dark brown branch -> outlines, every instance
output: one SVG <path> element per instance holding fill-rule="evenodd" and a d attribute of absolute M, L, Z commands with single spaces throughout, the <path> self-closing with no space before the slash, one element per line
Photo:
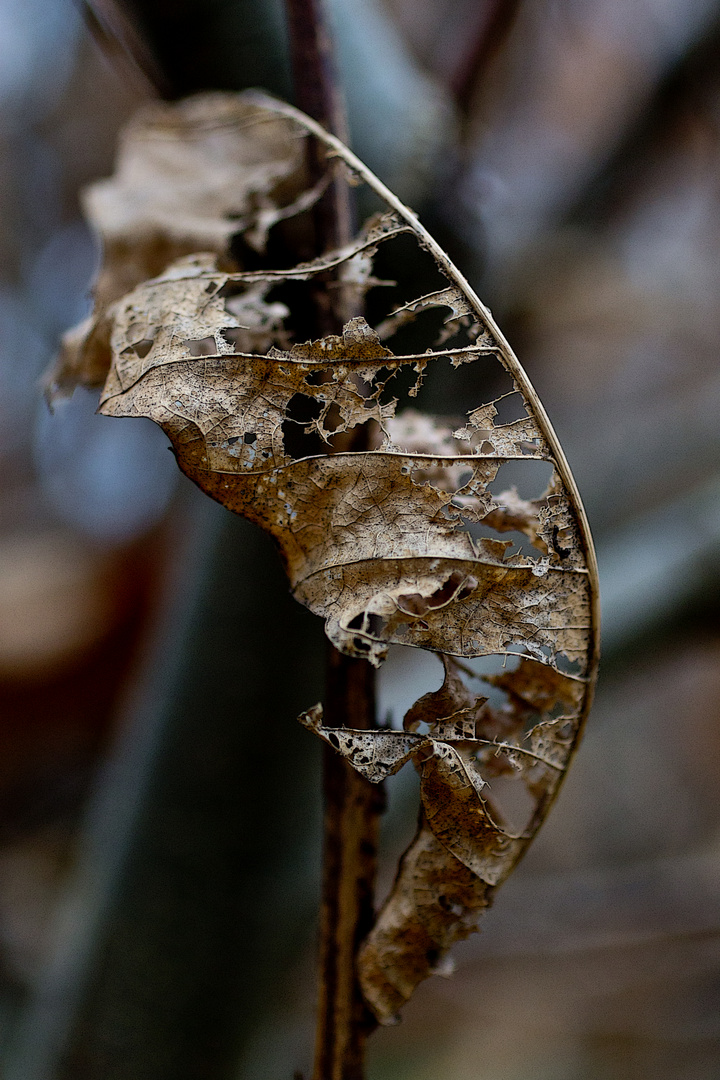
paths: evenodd
<path fill-rule="evenodd" d="M 384 806 L 383 788 L 369 783 L 328 746 L 324 750 L 325 834 L 323 868 L 323 890 L 320 925 L 319 991 L 315 1065 L 312 1080 L 363 1080 L 365 1040 L 377 1024 L 363 1000 L 356 979 L 355 961 L 358 947 L 374 923 L 374 898 L 379 822 Z M 367 661 L 344 656 L 331 647 L 328 655 L 325 720 L 329 726 L 373 727 L 375 722 L 374 671 Z"/>
<path fill-rule="evenodd" d="M 288 0 L 286 5 L 290 37 L 296 105 L 310 116 L 344 141 L 348 141 L 347 127 L 343 102 L 336 70 L 332 42 L 322 0 Z"/>
<path fill-rule="evenodd" d="M 334 60 L 332 41 L 322 0 L 286 0 L 296 105 L 344 142 L 349 142 L 344 104 Z M 349 243 L 353 232 L 353 220 L 349 187 L 343 178 L 337 178 L 315 208 L 316 254 Z M 316 183 L 329 167 L 326 151 L 315 139 L 308 139 L 308 165 L 311 183 Z"/>
<path fill-rule="evenodd" d="M 363 1080 L 365 1041 L 377 1023 L 363 1001 L 356 974 L 356 956 L 359 945 L 374 924 L 374 899 L 379 823 L 384 804 L 384 791 L 368 782 L 328 746 L 324 754 L 324 787 L 325 805 L 323 879 L 320 927 L 318 1020 L 313 1080 Z M 333 133 L 347 142 L 345 114 L 334 64 L 331 38 L 321 0 L 286 0 L 297 106 Z M 326 671 L 325 722 L 328 726 L 373 727 L 375 722 L 375 671 L 366 660 L 347 657 L 330 646 Z M 352 211 L 349 187 L 343 177 L 336 176 L 325 197 L 318 204 L 315 216 L 315 255 L 347 243 L 352 236 Z M 314 296 L 319 333 L 338 332 L 349 315 L 340 289 L 326 290 Z M 316 181 L 329 166 L 325 149 L 315 140 L 310 140 L 308 164 L 311 181 Z"/>

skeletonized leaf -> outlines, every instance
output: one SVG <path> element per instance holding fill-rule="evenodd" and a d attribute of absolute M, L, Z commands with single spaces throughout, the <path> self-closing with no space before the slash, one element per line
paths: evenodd
<path fill-rule="evenodd" d="M 209 254 L 183 258 L 115 303 L 112 332 L 113 364 L 102 395 L 101 411 L 114 416 L 149 416 L 169 433 L 181 469 L 213 498 L 264 527 L 278 544 L 295 597 L 324 619 L 328 636 L 341 651 L 380 664 L 390 643 L 429 649 L 444 655 L 446 683 L 409 710 L 405 731 L 326 729 L 318 706 L 303 721 L 375 783 L 412 760 L 421 774 L 422 821 L 390 895 L 360 954 L 359 975 L 368 1002 L 381 1022 L 389 1022 L 420 980 L 433 972 L 452 942 L 466 935 L 529 843 L 555 796 L 589 707 L 597 661 L 597 591 L 595 561 L 585 516 L 563 453 L 527 378 L 484 305 L 414 216 L 339 142 L 293 108 L 252 93 L 243 97 L 259 122 L 288 124 L 297 143 L 314 136 L 386 205 L 346 248 L 290 269 L 228 272 Z M 340 334 L 304 341 L 303 320 L 312 292 L 338 289 L 351 303 L 370 292 L 366 316 L 349 319 Z M 418 297 L 409 286 L 384 280 L 377 268 L 396 244 L 414 244 L 414 259 L 435 285 Z M 457 414 L 431 417 L 418 410 L 444 396 Z M 497 658 L 495 674 L 477 665 L 478 658 Z M 514 793 L 505 806 L 503 789 Z"/>
<path fill-rule="evenodd" d="M 61 354 L 48 380 L 54 393 L 71 393 L 76 385 L 102 386 L 110 365 L 110 335 L 113 303 L 141 282 L 162 272 L 175 259 L 198 252 L 213 252 L 227 261 L 231 237 L 241 231 L 250 246 L 263 251 L 268 229 L 277 221 L 301 209 L 319 193 L 303 191 L 304 151 L 291 123 L 280 115 L 269 121 L 266 113 L 240 94 L 206 92 L 174 105 L 153 101 L 139 110 L 122 134 L 114 177 L 90 185 L 83 193 L 85 215 L 103 241 L 103 264 L 94 288 L 95 304 L 93 315 L 65 335 Z"/>

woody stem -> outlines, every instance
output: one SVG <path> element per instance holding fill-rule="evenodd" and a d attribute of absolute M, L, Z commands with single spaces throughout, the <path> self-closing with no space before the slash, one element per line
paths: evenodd
<path fill-rule="evenodd" d="M 324 850 L 320 927 L 318 1015 L 313 1080 L 363 1080 L 366 1038 L 377 1024 L 363 1000 L 357 979 L 356 958 L 358 947 L 373 925 L 377 843 L 384 798 L 382 789 L 369 783 L 328 746 L 324 746 Z M 334 134 L 347 141 L 345 115 L 334 64 L 332 41 L 321 0 L 286 0 L 292 55 L 296 105 Z M 328 726 L 368 729 L 375 724 L 375 671 L 365 659 L 346 656 L 328 646 L 324 722 Z M 348 184 L 337 175 L 314 213 L 314 254 L 349 243 L 352 232 L 352 205 Z M 347 312 L 340 288 L 314 296 L 316 319 L 319 333 L 338 333 Z M 329 166 L 324 149 L 313 138 L 308 151 L 308 170 L 314 184 Z M 363 449 L 355 440 L 353 450 Z"/>

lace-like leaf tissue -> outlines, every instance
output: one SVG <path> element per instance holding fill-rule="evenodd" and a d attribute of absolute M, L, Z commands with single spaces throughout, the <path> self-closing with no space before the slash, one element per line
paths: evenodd
<path fill-rule="evenodd" d="M 380 665 L 390 644 L 431 650 L 442 655 L 446 674 L 443 688 L 422 698 L 405 717 L 405 730 L 326 729 L 319 705 L 301 721 L 375 783 L 412 760 L 421 775 L 422 814 L 418 835 L 402 860 L 397 880 L 359 956 L 359 974 L 367 1001 L 381 1022 L 390 1022 L 420 980 L 433 972 L 453 942 L 469 934 L 537 830 L 557 791 L 588 711 L 597 665 L 597 578 L 591 539 L 577 490 L 554 432 L 526 376 L 486 308 L 416 218 L 339 142 L 293 108 L 256 93 L 241 94 L 243 123 L 219 95 L 216 120 L 211 107 L 163 106 L 166 127 L 176 137 L 178 107 L 196 118 L 195 144 L 236 123 L 241 139 L 265 141 L 275 165 L 262 171 L 246 144 L 243 154 L 255 163 L 248 189 L 238 230 L 260 248 L 270 226 L 310 207 L 319 191 L 302 191 L 302 140 L 316 138 L 328 149 L 328 180 L 341 169 L 373 199 L 378 210 L 348 247 L 290 268 L 230 270 L 218 244 L 170 263 L 161 274 L 113 302 L 109 329 L 112 359 L 100 410 L 112 416 L 149 416 L 169 434 L 180 468 L 210 496 L 267 529 L 279 547 L 295 597 L 325 620 L 327 634 L 338 649 Z M 309 298 L 324 289 L 342 297 L 348 315 L 342 333 L 304 341 Z M 410 265 L 410 283 L 383 280 L 384 271 Z M 197 234 L 227 238 L 228 232 L 205 225 Z M 218 196 L 217 209 L 226 225 L 228 208 Z M 417 280 L 427 283 L 421 296 L 412 291 Z"/>

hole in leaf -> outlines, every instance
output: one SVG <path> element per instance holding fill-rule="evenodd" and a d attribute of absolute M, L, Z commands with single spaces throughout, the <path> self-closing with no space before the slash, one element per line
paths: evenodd
<path fill-rule="evenodd" d="M 450 313 L 449 307 L 441 306 L 421 309 L 413 314 L 409 320 L 403 323 L 398 323 L 395 331 L 387 339 L 388 347 L 398 355 L 420 352 L 424 352 L 428 346 L 433 346 L 441 337 L 445 328 L 445 321 Z"/>
<path fill-rule="evenodd" d="M 220 338 L 236 351 L 240 352 L 247 351 L 242 347 L 247 338 L 247 330 L 242 327 L 228 327 L 222 329 L 219 334 Z"/>
<path fill-rule="evenodd" d="M 509 424 L 520 419 L 525 419 L 528 414 L 526 410 L 522 395 L 519 391 L 513 391 L 497 399 L 493 402 L 496 412 L 494 419 L 494 426 Z"/>
<path fill-rule="evenodd" d="M 478 582 L 474 577 L 466 575 L 459 571 L 453 571 L 444 584 L 429 597 L 425 597 L 417 593 L 401 595 L 398 599 L 398 606 L 404 613 L 421 616 L 432 610 L 442 607 L 453 599 L 462 600 L 470 596 L 477 586 Z"/>
<path fill-rule="evenodd" d="M 326 431 L 330 432 L 334 432 L 341 426 L 342 420 L 341 412 L 337 402 L 333 401 L 330 405 L 323 421 L 323 425 Z"/>
<path fill-rule="evenodd" d="M 306 427 L 319 418 L 322 411 L 322 403 L 306 394 L 298 393 L 293 396 L 288 403 L 285 418 L 282 424 L 283 442 L 286 454 L 295 459 L 328 453 L 328 446 L 316 430 L 306 431 Z"/>
<path fill-rule="evenodd" d="M 378 444 L 380 440 L 380 430 L 376 420 L 372 419 L 361 424 L 354 425 L 346 430 L 340 430 L 329 438 L 328 445 L 331 451 L 335 453 L 364 451 L 368 448 Z M 333 409 L 328 412 L 329 417 Z"/>
<path fill-rule="evenodd" d="M 531 821 L 535 808 L 536 802 L 519 773 L 512 771 L 499 776 L 491 777 L 485 790 L 488 795 L 488 800 L 495 811 L 493 817 L 502 819 L 498 822 L 507 831 L 514 834 L 522 834 Z"/>
<path fill-rule="evenodd" d="M 151 338 L 144 338 L 133 344 L 132 348 L 136 354 L 140 359 L 144 359 L 148 355 L 152 348 L 155 340 Z"/>
<path fill-rule="evenodd" d="M 348 624 L 348 628 L 354 630 L 358 630 L 374 636 L 379 636 L 387 625 L 387 621 L 377 613 L 359 612 Z"/>
<path fill-rule="evenodd" d="M 209 336 L 205 338 L 196 340 L 188 339 L 183 342 L 192 357 L 198 357 L 212 355 L 216 355 L 218 350 L 214 337 Z"/>
<path fill-rule="evenodd" d="M 494 481 L 489 486 L 489 491 L 496 496 L 514 487 L 519 497 L 526 500 L 538 500 L 546 493 L 554 475 L 554 466 L 552 462 L 534 459 L 507 461 L 500 465 Z"/>
<path fill-rule="evenodd" d="M 475 542 L 485 539 L 494 540 L 500 542 L 510 542 L 502 557 L 506 560 L 517 554 L 529 557 L 536 561 L 540 559 L 542 555 L 541 551 L 533 544 L 527 535 L 514 529 L 506 530 L 497 530 L 486 524 L 484 520 L 474 521 L 462 516 L 463 526 Z"/>
<path fill-rule="evenodd" d="M 560 653 L 555 656 L 555 661 L 558 669 L 561 673 L 569 675 L 578 675 L 582 673 L 583 667 L 579 660 L 570 660 L 564 653 Z"/>

